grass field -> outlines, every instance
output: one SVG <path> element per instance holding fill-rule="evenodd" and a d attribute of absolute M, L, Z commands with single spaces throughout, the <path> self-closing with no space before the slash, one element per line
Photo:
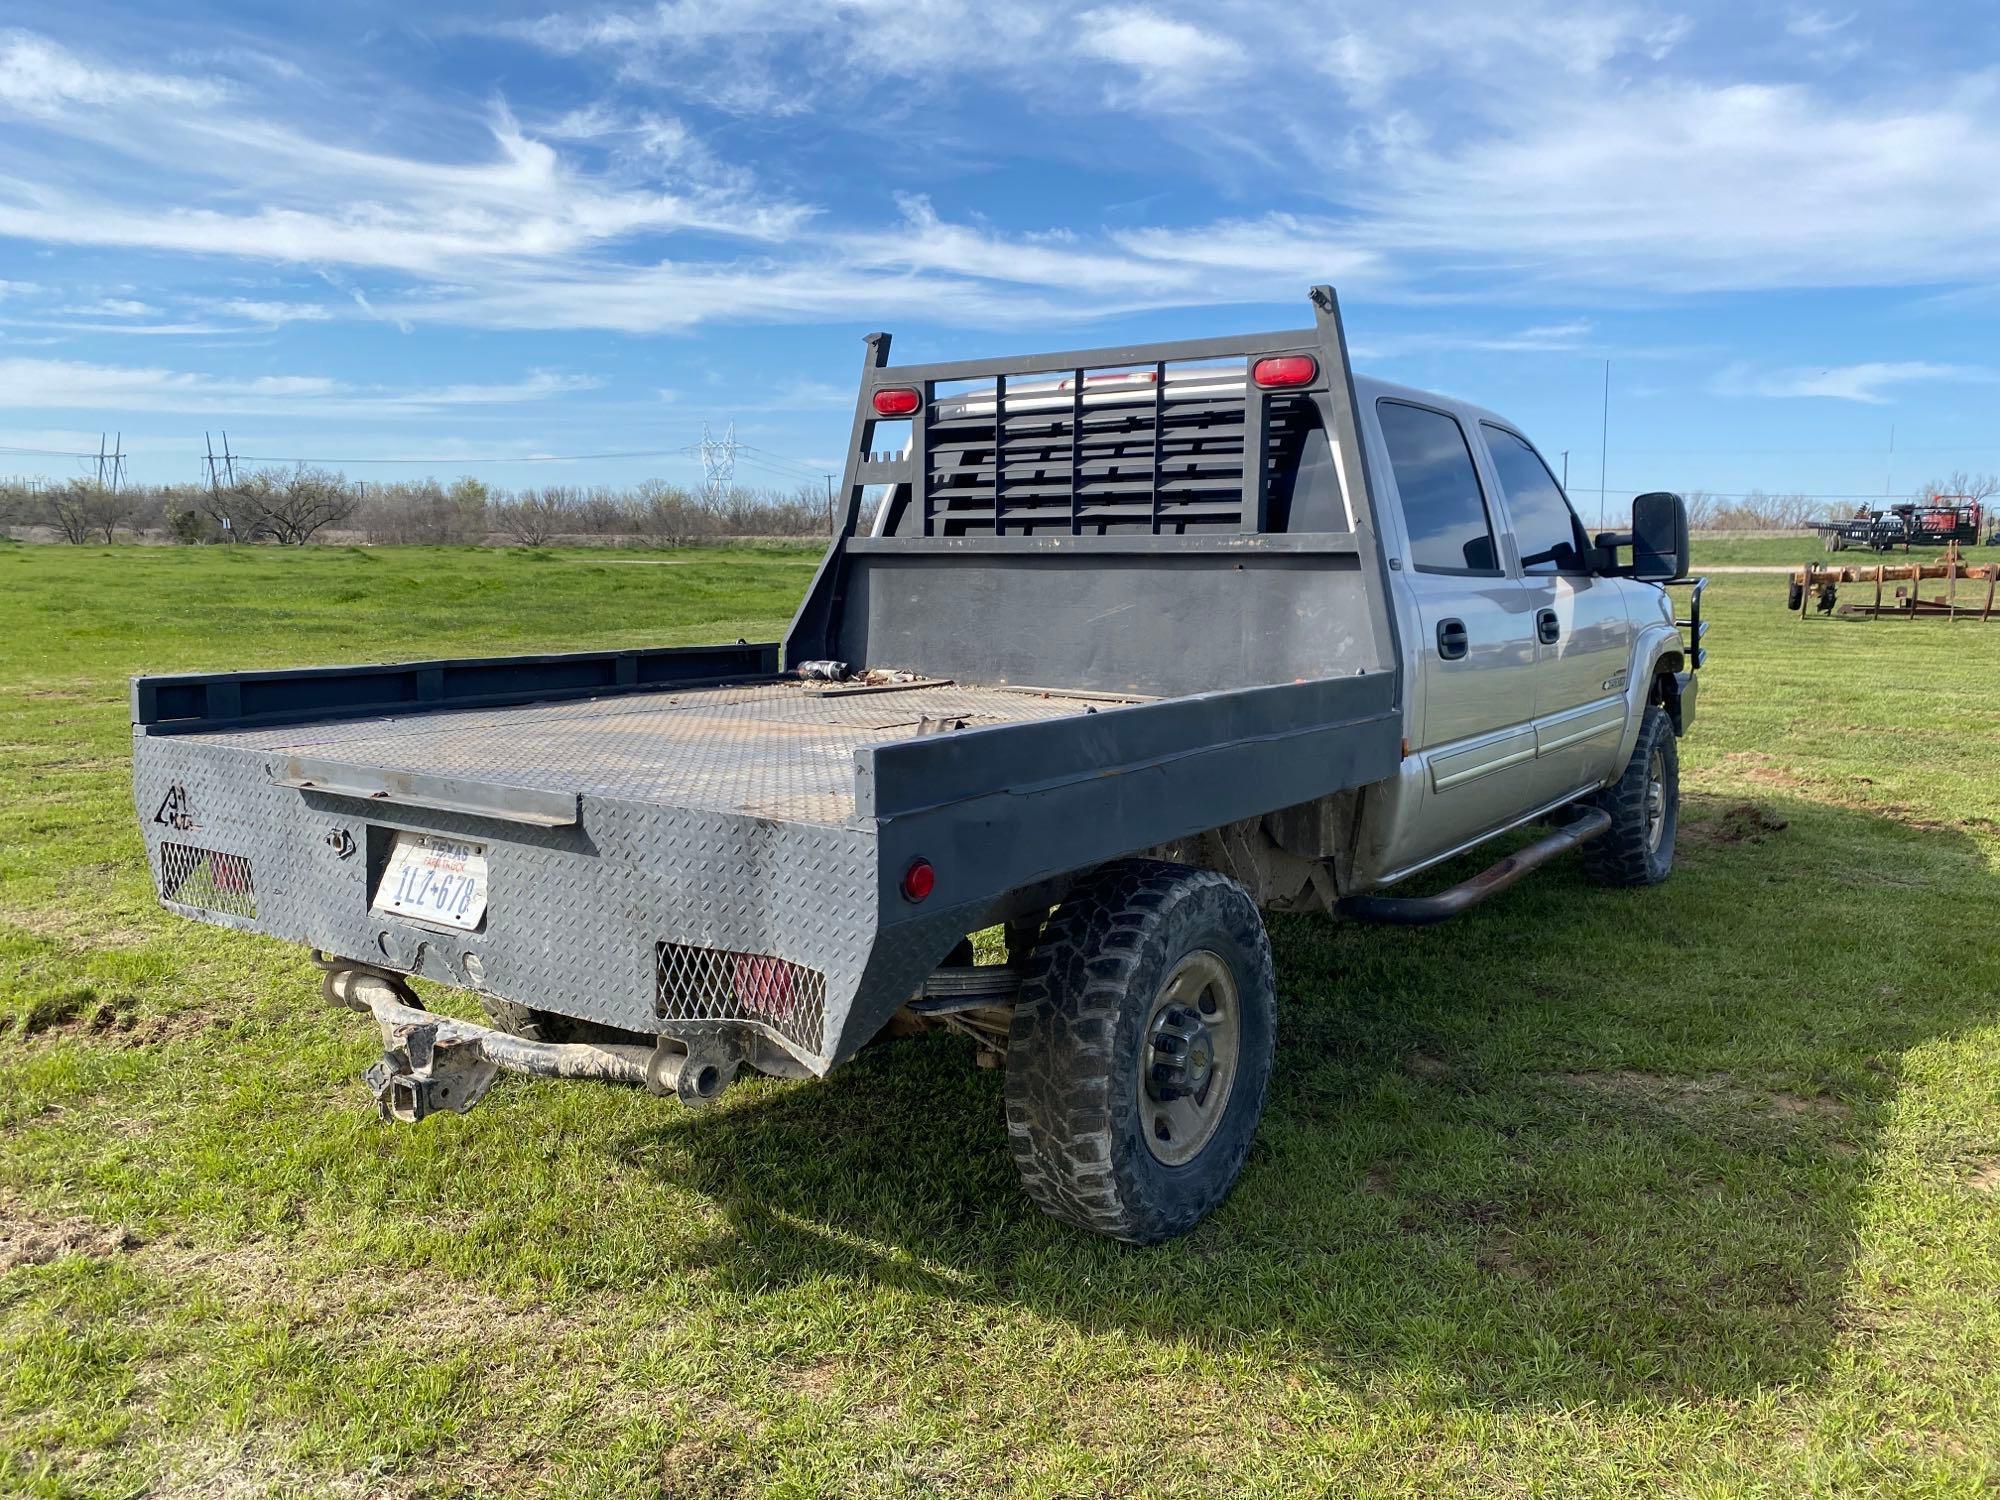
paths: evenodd
<path fill-rule="evenodd" d="M 998 1075 L 970 1067 L 970 1043 L 940 1036 L 878 1047 L 821 1084 L 746 1083 L 699 1117 L 631 1091 L 506 1079 L 474 1114 L 385 1130 L 358 1082 L 373 1028 L 321 1005 L 303 952 L 192 924 L 156 909 L 130 802 L 124 680 L 130 672 L 770 636 L 784 623 L 814 559 L 787 553 L 681 555 L 29 548 L 0 548 L 0 1490 L 41 1495 L 653 1495 L 1984 1494 L 2000 1483 L 2000 696 L 2000 626 L 1795 621 L 1769 578 L 1719 579 L 1675 879 L 1651 892 L 1602 892 L 1561 864 L 1450 926 L 1405 932 L 1276 919 L 1281 1055 L 1264 1130 L 1236 1195 L 1185 1241 L 1140 1252 L 1073 1233 L 1026 1206 L 1002 1149 Z"/>

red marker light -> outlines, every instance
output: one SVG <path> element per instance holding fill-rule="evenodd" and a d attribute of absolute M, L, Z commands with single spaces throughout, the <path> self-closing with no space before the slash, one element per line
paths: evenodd
<path fill-rule="evenodd" d="M 1252 379 L 1260 388 L 1291 388 L 1309 384 L 1318 375 L 1318 366 L 1315 358 L 1309 355 L 1287 355 L 1262 358 L 1256 361 L 1252 368 Z"/>
<path fill-rule="evenodd" d="M 875 392 L 872 403 L 878 416 L 893 417 L 909 416 L 917 411 L 921 403 L 920 395 L 915 389 L 901 388 L 885 388 Z"/>
<path fill-rule="evenodd" d="M 914 903 L 924 901 L 935 890 L 936 878 L 935 870 L 930 861 L 920 858 L 910 865 L 903 878 L 901 890 L 905 898 Z"/>

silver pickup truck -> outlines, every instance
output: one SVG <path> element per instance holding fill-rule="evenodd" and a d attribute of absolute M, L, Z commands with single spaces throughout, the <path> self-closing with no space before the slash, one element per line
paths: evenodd
<path fill-rule="evenodd" d="M 1678 737 L 1691 723 L 1702 656 L 1699 581 L 1680 620 L 1664 586 L 1687 576 L 1686 508 L 1671 494 L 1639 496 L 1629 532 L 1588 535 L 1532 443 L 1495 413 L 1351 375 L 1334 294 L 1314 287 L 1312 326 L 1274 333 L 940 364 L 891 366 L 887 334 L 868 337 L 838 529 L 784 642 L 134 679 L 135 796 L 162 903 L 183 915 L 312 945 L 329 999 L 373 1014 L 384 1048 L 366 1076 L 385 1119 L 469 1110 L 503 1071 L 629 1083 L 705 1105 L 744 1070 L 818 1077 L 881 1037 L 937 1026 L 970 1036 L 980 1062 L 1004 1063 L 1005 1135 L 1031 1197 L 1061 1219 L 1136 1243 L 1180 1234 L 1224 1199 L 1250 1149 L 1273 1060 L 1277 986 L 1260 907 L 1404 924 L 1446 918 L 1572 847 L 1595 879 L 1628 886 L 1664 880 L 1674 859 Z M 1543 820 L 1552 828 L 1448 891 L 1402 896 L 1396 883 L 1486 841 Z M 478 994 L 490 1026 L 426 1011 L 413 976 Z"/>

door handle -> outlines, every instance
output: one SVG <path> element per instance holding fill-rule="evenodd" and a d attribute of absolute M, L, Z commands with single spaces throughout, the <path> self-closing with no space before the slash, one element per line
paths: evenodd
<path fill-rule="evenodd" d="M 1557 644 L 1561 637 L 1560 623 L 1556 612 L 1551 608 L 1542 608 L 1537 611 L 1536 618 L 1537 640 L 1543 644 Z"/>
<path fill-rule="evenodd" d="M 1441 658 L 1447 660 L 1458 660 L 1466 657 L 1469 647 L 1469 636 L 1463 621 L 1456 619 L 1446 619 L 1439 622 L 1436 632 L 1438 651 Z"/>

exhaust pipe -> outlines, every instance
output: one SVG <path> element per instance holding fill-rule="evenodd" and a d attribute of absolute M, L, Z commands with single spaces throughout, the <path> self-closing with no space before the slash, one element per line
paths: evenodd
<path fill-rule="evenodd" d="M 654 1045 L 536 1042 L 488 1027 L 427 1012 L 401 977 L 379 969 L 326 963 L 321 989 L 329 1002 L 372 1015 L 382 1031 L 384 1054 L 364 1075 L 384 1119 L 414 1123 L 442 1110 L 466 1113 L 484 1097 L 501 1070 L 544 1078 L 587 1079 L 641 1086 L 656 1094 L 673 1094 L 689 1107 L 712 1103 L 735 1076 L 736 1060 L 718 1055 L 692 1055 L 684 1043 L 662 1036 Z"/>

